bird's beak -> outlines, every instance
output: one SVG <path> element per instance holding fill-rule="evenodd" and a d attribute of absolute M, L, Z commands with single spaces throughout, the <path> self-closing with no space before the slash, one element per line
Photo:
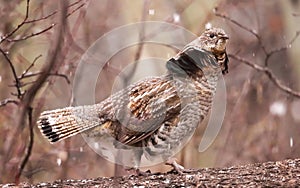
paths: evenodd
<path fill-rule="evenodd" d="M 224 40 L 228 40 L 230 38 L 226 35 L 222 35 L 224 36 L 219 37 Z"/>

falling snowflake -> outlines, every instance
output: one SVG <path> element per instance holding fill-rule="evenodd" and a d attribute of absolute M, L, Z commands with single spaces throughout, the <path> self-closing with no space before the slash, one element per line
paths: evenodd
<path fill-rule="evenodd" d="M 293 139 L 294 138 L 290 137 L 290 147 L 293 147 L 294 143 L 293 145 Z"/>
<path fill-rule="evenodd" d="M 205 29 L 208 29 L 212 28 L 212 24 L 209 22 L 205 24 Z"/>
<path fill-rule="evenodd" d="M 178 13 L 174 13 L 173 15 L 173 19 L 175 23 L 181 22 L 180 21 L 180 15 Z"/>
<path fill-rule="evenodd" d="M 270 110 L 269 108 L 271 114 L 277 116 L 282 116 L 286 114 L 286 104 L 280 101 L 278 101 L 274 102 L 272 105 L 271 103 Z"/>
<path fill-rule="evenodd" d="M 61 158 L 57 158 L 57 160 L 56 161 L 58 166 L 61 166 L 62 160 Z"/>
<path fill-rule="evenodd" d="M 154 15 L 155 14 L 155 10 L 153 9 L 149 9 L 148 14 L 150 15 Z"/>

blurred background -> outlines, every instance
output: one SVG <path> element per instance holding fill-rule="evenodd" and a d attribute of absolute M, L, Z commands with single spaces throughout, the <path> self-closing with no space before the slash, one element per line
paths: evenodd
<path fill-rule="evenodd" d="M 300 37 L 296 38 L 297 30 L 300 34 L 300 0 L 249 1 L 227 0 L 220 1 L 188 0 L 167 0 L 163 1 L 143 0 L 87 0 L 85 1 L 69 1 L 64 37 L 60 46 L 60 55 L 51 69 L 46 82 L 35 96 L 30 104 L 32 108 L 32 122 L 35 122 L 41 111 L 73 105 L 72 85 L 76 68 L 83 54 L 97 39 L 113 29 L 125 25 L 143 21 L 160 21 L 178 25 L 197 35 L 203 32 L 207 23 L 223 28 L 230 38 L 227 50 L 232 56 L 239 57 L 262 67 L 267 65 L 281 83 L 295 91 L 300 91 L 300 52 Z M 49 61 L 49 51 L 54 43 L 60 9 L 58 1 L 45 0 L 41 1 L 0 0 L 0 49 L 0 94 L 0 183 L 14 182 L 24 158 L 29 157 L 25 164 L 20 180 L 30 182 L 52 181 L 58 179 L 79 179 L 103 176 L 115 176 L 114 164 L 105 160 L 89 148 L 80 135 L 54 145 L 50 144 L 40 133 L 36 124 L 32 125 L 32 133 L 27 119 L 20 125 L 20 118 L 26 94 L 30 92 L 38 76 Z M 199 152 L 198 147 L 205 128 L 205 123 L 199 127 L 190 141 L 176 157 L 179 163 L 188 168 L 221 167 L 268 161 L 280 160 L 300 157 L 300 98 L 279 88 L 265 72 L 259 71 L 234 58 L 230 58 L 229 73 L 224 77 L 227 91 L 226 112 L 222 127 L 215 141 L 205 152 Z M 97 80 L 96 101 L 99 102 L 111 94 L 117 76 L 124 68 L 141 59 L 150 57 L 167 59 L 176 54 L 177 50 L 166 46 L 155 44 L 133 45 L 121 51 L 113 56 L 106 65 Z M 133 70 L 140 78 L 147 75 L 160 75 L 165 72 L 164 64 L 160 64 L 150 69 L 137 65 Z M 149 168 L 153 171 L 169 171 L 170 167 L 160 165 Z M 13 66 L 20 83 L 18 92 L 12 66 Z M 28 18 L 24 20 L 28 9 Z"/>

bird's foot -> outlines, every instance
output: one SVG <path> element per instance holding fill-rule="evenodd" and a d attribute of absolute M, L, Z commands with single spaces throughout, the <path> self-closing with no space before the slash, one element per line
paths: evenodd
<path fill-rule="evenodd" d="M 189 173 L 195 171 L 191 169 L 186 169 L 181 165 L 176 162 L 176 158 L 169 158 L 166 162 L 165 164 L 173 167 L 173 171 L 174 170 L 179 174 Z"/>
<path fill-rule="evenodd" d="M 144 171 L 143 171 L 138 168 L 131 167 L 133 168 L 127 168 L 126 171 L 131 172 L 133 173 L 131 174 L 134 174 L 138 176 L 148 176 L 152 174 L 150 170 Z"/>

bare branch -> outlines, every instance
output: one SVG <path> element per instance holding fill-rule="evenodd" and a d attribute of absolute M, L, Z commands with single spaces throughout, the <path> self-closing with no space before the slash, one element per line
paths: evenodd
<path fill-rule="evenodd" d="M 300 35 L 300 31 L 297 31 L 295 35 L 292 39 L 288 44 L 288 45 L 272 50 L 266 54 L 265 65 L 266 66 L 268 66 L 268 62 L 270 57 L 274 54 L 279 52 L 284 51 L 290 48 L 291 48 L 292 45 L 299 36 Z"/>
<path fill-rule="evenodd" d="M 25 21 L 24 24 L 34 23 L 40 21 L 45 20 L 51 17 L 57 13 L 57 11 L 53 11 L 53 12 L 47 15 L 40 18 L 29 20 Z"/>
<path fill-rule="evenodd" d="M 65 17 L 60 17 L 60 21 L 59 28 L 58 27 L 55 43 L 49 54 L 50 54 L 48 58 L 47 63 L 43 68 L 42 72 L 45 74 L 40 74 L 40 75 L 34 84 L 28 90 L 24 96 L 23 103 L 24 106 L 23 111 L 20 122 L 19 123 L 19 127 L 22 128 L 24 124 L 24 118 L 26 115 L 26 108 L 28 108 L 31 104 L 36 94 L 41 87 L 47 79 L 53 66 L 55 65 L 57 61 L 57 57 L 59 56 L 62 45 L 64 32 L 64 28 L 66 20 L 66 15 L 67 9 L 66 11 L 65 3 L 61 2 L 62 5 L 63 3 L 63 8 L 61 11 L 61 15 Z"/>
<path fill-rule="evenodd" d="M 24 24 L 27 24 L 36 22 L 40 21 L 45 20 L 55 15 L 56 13 L 57 15 L 57 10 L 56 10 L 51 13 L 47 15 L 40 18 L 29 20 L 25 21 Z M 82 1 L 83 0 L 79 0 L 69 5 L 68 8 L 70 8 L 75 5 L 76 5 Z M 79 9 L 78 6 L 75 10 L 75 11 L 73 10 L 72 13 L 73 15 L 74 12 Z M 85 1 L 81 6 L 80 4 L 80 8 L 84 5 L 85 5 Z"/>
<path fill-rule="evenodd" d="M 26 124 L 25 121 L 26 121 L 26 117 L 30 111 L 32 103 L 37 93 L 44 83 L 45 83 L 52 68 L 58 62 L 57 59 L 60 56 L 62 44 L 63 42 L 64 30 L 66 23 L 67 5 L 67 1 L 63 0 L 61 0 L 60 3 L 60 9 L 59 14 L 60 12 L 59 20 L 58 29 L 56 30 L 55 43 L 51 49 L 49 51 L 49 55 L 47 59 L 47 62 L 43 68 L 43 72 L 45 72 L 45 74 L 40 74 L 40 75 L 36 81 L 28 90 L 25 94 L 23 98 L 22 103 L 20 114 L 20 118 L 18 123 L 18 127 L 14 134 L 14 138 L 15 136 L 16 138 L 23 129 Z M 18 172 L 16 176 L 15 175 L 15 180 L 18 181 L 23 169 L 27 162 L 31 152 L 31 148 L 28 147 L 28 151 L 25 153 L 24 160 L 20 163 L 20 167 Z M 29 123 L 29 128 L 31 129 L 32 124 Z M 11 143 L 10 148 L 13 147 L 14 143 Z"/>
<path fill-rule="evenodd" d="M 20 179 L 20 177 L 27 163 L 32 152 L 32 150 L 34 142 L 34 134 L 33 130 L 34 124 L 32 118 L 32 107 L 28 108 L 28 115 L 29 133 L 29 142 L 27 147 L 26 150 L 25 154 L 22 161 L 21 161 L 20 165 L 18 169 L 18 171 L 15 177 L 16 182 L 18 183 Z"/>
<path fill-rule="evenodd" d="M 28 73 L 28 72 L 34 65 L 37 60 L 42 57 L 42 55 L 38 55 L 40 56 L 37 56 L 29 66 L 22 74 L 19 78 L 20 79 L 24 78 Z"/>
<path fill-rule="evenodd" d="M 11 36 L 17 32 L 23 25 L 33 23 L 40 21 L 45 20 L 51 17 L 56 14 L 57 14 L 57 11 L 53 11 L 53 12 L 47 15 L 37 19 L 28 20 L 29 14 L 29 0 L 27 0 L 27 5 L 26 14 L 24 20 L 12 31 L 8 34 L 1 38 L 3 39 L 0 40 L 0 44 L 4 41 L 13 42 L 17 42 L 29 39 L 30 38 L 37 36 L 48 31 L 54 27 L 54 26 L 58 24 L 54 23 L 42 30 L 38 32 L 32 33 L 28 35 L 26 35 L 20 38 L 13 38 L 12 40 Z M 65 16 L 68 17 L 75 13 L 87 3 L 84 2 L 81 4 L 69 13 Z M 68 9 L 80 3 L 83 0 L 78 0 L 80 1 L 77 1 L 68 6 Z"/>
<path fill-rule="evenodd" d="M 0 44 L 4 41 L 10 37 L 15 33 L 24 25 L 27 20 L 29 16 L 29 6 L 30 0 L 27 0 L 26 3 L 26 11 L 25 16 L 22 22 L 13 30 L 9 33 L 4 36 L 0 41 Z"/>
<path fill-rule="evenodd" d="M 296 97 L 300 98 L 300 92 L 295 91 L 288 87 L 283 84 L 274 74 L 268 67 L 263 67 L 254 63 L 252 63 L 249 61 L 238 56 L 231 54 L 229 54 L 229 57 L 234 59 L 249 66 L 254 69 L 261 72 L 265 73 L 269 78 L 278 88 L 287 93 Z"/>
<path fill-rule="evenodd" d="M 292 45 L 297 38 L 298 38 L 300 34 L 300 30 L 295 32 L 297 33 L 296 34 L 293 38 L 289 44 Z"/>
<path fill-rule="evenodd" d="M 0 52 L 1 52 L 5 59 L 8 63 L 13 74 L 14 79 L 15 83 L 15 86 L 17 90 L 17 97 L 20 99 L 22 96 L 21 87 L 20 89 L 21 84 L 19 80 L 17 75 L 16 70 L 7 53 L 3 51 L 4 50 L 0 48 Z"/>
<path fill-rule="evenodd" d="M 49 73 L 49 76 L 56 76 L 64 78 L 69 85 L 71 83 L 69 79 L 66 75 L 57 73 Z"/>
<path fill-rule="evenodd" d="M 16 42 L 26 40 L 33 37 L 37 36 L 48 31 L 53 28 L 56 24 L 51 24 L 51 25 L 44 29 L 38 32 L 30 34 L 31 35 L 24 36 L 20 38 L 14 39 L 7 38 L 6 40 L 9 42 Z"/>
<path fill-rule="evenodd" d="M 269 54 L 268 53 L 265 47 L 262 42 L 262 38 L 260 36 L 257 32 L 258 31 L 256 31 L 245 26 L 238 22 L 239 21 L 234 20 L 228 16 L 224 14 L 222 14 L 218 12 L 218 8 L 216 7 L 214 10 L 216 16 L 223 18 L 227 20 L 241 28 L 248 32 L 257 38 L 258 41 L 260 46 L 265 54 Z"/>
<path fill-rule="evenodd" d="M 33 33 L 29 35 L 24 36 L 20 38 L 11 39 L 7 37 L 6 37 L 5 41 L 6 40 L 9 42 L 16 42 L 26 40 L 33 37 L 37 36 L 48 31 L 53 28 L 53 27 L 57 25 L 58 24 L 54 23 L 52 24 L 46 28 L 38 32 Z M 32 23 L 37 21 L 44 20 L 50 17 L 51 16 L 55 15 L 58 12 L 56 11 L 52 13 L 47 16 L 44 17 L 39 19 L 33 20 L 31 20 L 23 23 Z M 73 10 L 65 16 L 68 17 L 70 16 L 77 11 L 85 5 L 85 3 L 84 3 L 80 5 Z"/>
<path fill-rule="evenodd" d="M 30 0 L 27 0 L 25 17 L 24 18 L 22 22 L 13 30 L 9 33 L 7 34 L 0 40 L 0 44 L 4 41 L 13 42 L 17 42 L 26 40 L 33 37 L 38 36 L 41 34 L 46 32 L 53 28 L 56 24 L 57 23 L 52 24 L 46 28 L 38 32 L 33 33 L 29 35 L 24 36 L 20 38 L 11 39 L 10 37 L 16 33 L 22 26 L 29 23 L 33 23 L 39 21 L 47 19 L 57 13 L 57 11 L 52 12 L 48 15 L 38 19 L 30 20 L 28 22 L 29 12 L 29 8 Z M 25 85 L 24 84 L 22 85 L 20 81 L 25 75 L 28 71 L 33 65 L 30 66 L 28 70 L 25 70 L 25 74 L 22 74 L 21 77 L 18 77 L 14 66 L 8 55 L 4 50 L 0 48 L 0 51 L 6 60 L 9 64 L 10 67 L 13 74 L 15 84 L 13 85 L 15 86 L 17 90 L 17 94 L 16 95 L 19 99 L 21 98 L 23 94 L 22 95 L 21 87 Z M 65 16 L 67 17 L 71 15 L 85 5 L 85 2 L 81 4 Z M 82 1 L 80 0 L 73 3 L 66 8 L 68 8 L 72 7 L 80 3 Z M 71 82 L 63 75 L 55 74 L 58 76 L 65 77 L 66 81 L 69 83 Z"/>
<path fill-rule="evenodd" d="M 68 5 L 68 8 L 72 7 L 78 4 L 82 1 L 84 1 L 84 5 L 86 1 L 87 0 L 79 0 L 75 2 Z"/>
<path fill-rule="evenodd" d="M 35 72 L 37 73 L 32 73 L 24 75 L 25 76 L 20 77 L 20 81 L 22 79 L 30 78 L 32 77 L 39 76 L 41 74 L 46 74 L 43 72 Z M 69 85 L 71 83 L 69 79 L 66 75 L 58 73 L 49 73 L 48 76 L 56 76 L 64 78 Z M 27 86 L 26 85 L 34 83 L 36 81 L 32 81 L 32 82 L 23 83 L 22 82 L 21 87 Z M 11 86 L 13 86 L 12 84 Z"/>
<path fill-rule="evenodd" d="M 74 13 L 85 5 L 85 3 L 83 3 L 77 7 L 69 13 L 67 14 L 67 18 L 68 17 Z M 79 3 L 79 1 L 76 3 L 75 1 L 76 4 Z M 74 6 L 74 3 L 73 4 Z"/>
<path fill-rule="evenodd" d="M 215 15 L 219 17 L 223 18 L 227 20 L 255 36 L 257 40 L 265 55 L 265 57 L 264 62 L 265 66 L 261 66 L 255 63 L 253 63 L 236 55 L 230 54 L 228 56 L 236 60 L 249 66 L 258 71 L 262 72 L 267 75 L 270 80 L 281 90 L 289 94 L 300 98 L 300 92 L 295 91 L 282 83 L 275 75 L 272 71 L 268 66 L 268 64 L 269 60 L 272 55 L 282 51 L 286 50 L 291 47 L 291 46 L 299 36 L 300 35 L 300 31 L 297 31 L 295 35 L 290 42 L 286 45 L 282 47 L 275 49 L 272 50 L 268 52 L 265 47 L 262 40 L 261 36 L 256 33 L 257 32 L 243 25 L 237 21 L 224 14 L 219 13 L 217 8 L 215 8 Z"/>
<path fill-rule="evenodd" d="M 0 46 L 0 55 L 3 55 L 4 59 L 8 64 L 13 76 L 14 87 L 18 90 L 10 94 L 17 97 L 14 99 L 7 98 L 0 102 L 0 108 L 10 103 L 17 105 L 20 111 L 17 127 L 11 134 L 7 141 L 7 145 L 6 149 L 7 153 L 2 162 L 7 162 L 16 150 L 18 154 L 23 156 L 21 161 L 20 161 L 18 170 L 10 173 L 14 173 L 15 180 L 18 181 L 28 161 L 31 154 L 33 142 L 33 132 L 34 118 L 32 115 L 32 104 L 35 99 L 38 92 L 49 76 L 57 76 L 65 79 L 68 84 L 70 84 L 70 80 L 66 75 L 58 73 L 54 67 L 59 67 L 62 62 L 60 58 L 64 55 L 61 47 L 65 46 L 65 27 L 67 26 L 66 21 L 68 17 L 76 12 L 86 4 L 86 1 L 79 0 L 69 5 L 66 0 L 60 0 L 60 8 L 57 10 L 45 16 L 35 19 L 30 19 L 30 9 L 29 11 L 30 0 L 27 0 L 26 8 L 26 12 L 24 17 L 19 24 L 6 34 L 4 36 L 0 36 L 0 45 L 6 41 L 11 46 L 16 42 L 23 41 L 40 35 L 55 27 L 53 44 L 48 53 L 48 56 L 46 62 L 39 72 L 30 73 L 35 64 L 41 56 L 37 56 L 25 69 L 22 74 L 18 74 L 16 70 L 16 66 L 13 62 L 7 48 Z M 29 130 L 29 141 L 26 148 L 26 151 L 16 149 L 17 142 L 14 140 L 20 136 L 25 126 L 30 126 L 25 130 Z M 51 25 L 37 32 L 30 33 L 30 31 L 37 22 L 53 18 L 55 14 L 59 20 L 50 22 Z M 28 78 L 33 78 L 28 82 L 22 82 Z M 28 86 L 26 91 L 21 87 Z M 5 172 L 7 166 L 3 165 Z M 31 27 L 25 27 L 26 25 Z"/>
<path fill-rule="evenodd" d="M 0 101 L 0 107 L 2 107 L 10 103 L 17 105 L 19 104 L 19 102 L 13 99 L 6 99 L 2 101 Z"/>

